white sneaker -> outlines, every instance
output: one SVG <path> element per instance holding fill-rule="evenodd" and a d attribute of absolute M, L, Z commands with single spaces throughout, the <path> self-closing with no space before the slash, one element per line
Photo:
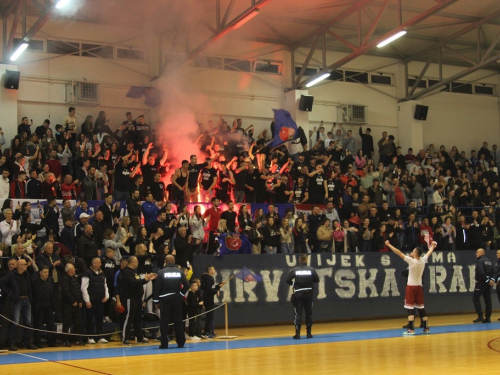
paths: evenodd
<path fill-rule="evenodd" d="M 104 323 L 112 323 L 112 320 L 107 316 L 105 316 L 103 320 Z"/>
<path fill-rule="evenodd" d="M 89 344 L 96 344 L 95 340 L 91 338 L 89 338 L 87 342 Z"/>
<path fill-rule="evenodd" d="M 107 340 L 103 338 L 102 337 L 99 341 L 98 339 L 98 343 L 103 344 L 109 343 L 108 342 L 108 340 Z"/>
<path fill-rule="evenodd" d="M 201 338 L 196 336 L 194 336 L 189 338 L 192 340 L 201 340 Z"/>

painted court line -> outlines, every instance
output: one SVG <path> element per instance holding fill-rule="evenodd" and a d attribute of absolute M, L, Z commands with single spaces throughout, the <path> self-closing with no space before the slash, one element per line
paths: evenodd
<path fill-rule="evenodd" d="M 354 332 L 334 332 L 326 334 L 316 334 L 313 339 L 309 339 L 293 340 L 291 336 L 254 339 L 242 339 L 233 341 L 213 340 L 186 344 L 183 349 L 177 348 L 176 344 L 172 344 L 168 350 L 160 350 L 157 345 L 139 345 L 123 347 L 99 348 L 53 352 L 39 352 L 36 357 L 27 355 L 23 357 L 6 354 L 0 356 L 0 364 L 33 363 L 39 360 L 50 361 L 66 365 L 68 364 L 59 361 L 66 361 L 129 356 L 155 355 L 164 354 L 223 350 L 298 345 L 370 340 L 402 337 L 402 329 Z M 478 325 L 472 324 L 440 326 L 431 327 L 431 337 L 435 335 L 444 334 L 499 330 L 500 323 Z M 421 330 L 417 329 L 415 337 L 420 335 Z M 23 353 L 10 353 L 14 355 Z"/>
<path fill-rule="evenodd" d="M 111 374 L 102 372 L 82 367 L 64 363 L 43 358 L 30 355 L 22 353 L 12 353 L 19 355 L 31 358 L 42 361 L 55 363 L 58 364 L 66 366 L 83 370 L 96 373 L 107 375 L 113 375 Z"/>

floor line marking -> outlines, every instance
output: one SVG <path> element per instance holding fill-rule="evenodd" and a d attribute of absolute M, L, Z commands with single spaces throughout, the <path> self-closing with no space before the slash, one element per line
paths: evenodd
<path fill-rule="evenodd" d="M 96 373 L 106 375 L 113 375 L 108 373 L 107 373 L 78 366 L 51 360 L 34 356 L 22 353 L 14 353 L 12 354 L 16 354 L 44 361 L 71 367 L 79 369 Z"/>

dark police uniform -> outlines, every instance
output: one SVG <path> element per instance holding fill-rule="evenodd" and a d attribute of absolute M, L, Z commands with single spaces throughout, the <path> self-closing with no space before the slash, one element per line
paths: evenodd
<path fill-rule="evenodd" d="M 184 326 L 182 320 L 182 312 L 183 296 L 189 289 L 188 281 L 182 270 L 178 269 L 174 264 L 169 264 L 159 272 L 154 287 L 154 303 L 160 304 L 161 314 L 160 328 L 161 336 L 161 344 L 160 348 L 164 349 L 168 348 L 168 333 L 169 321 L 173 320 L 176 336 L 176 340 L 178 347 L 183 348 L 185 341 Z"/>
<path fill-rule="evenodd" d="M 305 316 L 308 338 L 311 337 L 311 327 L 313 323 L 312 319 L 313 297 L 313 284 L 319 282 L 319 277 L 315 270 L 305 264 L 301 264 L 291 270 L 287 278 L 286 283 L 293 286 L 294 290 L 294 294 L 292 296 L 292 302 L 294 306 L 295 313 L 295 317 L 294 321 L 296 329 L 296 336 L 293 338 L 300 338 L 300 329 L 302 321 L 302 310 L 305 309 Z"/>
<path fill-rule="evenodd" d="M 476 282 L 473 295 L 473 300 L 476 312 L 478 314 L 478 318 L 473 322 L 489 322 L 492 311 L 491 291 L 491 287 L 489 284 L 490 280 L 493 280 L 494 273 L 491 261 L 484 255 L 478 258 L 478 262 L 475 271 L 475 278 Z M 485 302 L 485 319 L 483 319 L 483 314 L 480 299 L 483 295 Z"/>
<path fill-rule="evenodd" d="M 500 260 L 497 260 L 495 269 L 495 273 L 494 280 L 496 284 L 496 291 L 499 302 L 500 302 Z"/>

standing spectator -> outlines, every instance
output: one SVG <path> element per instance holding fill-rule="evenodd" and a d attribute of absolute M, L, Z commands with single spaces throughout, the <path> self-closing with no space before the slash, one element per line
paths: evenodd
<path fill-rule="evenodd" d="M 308 234 L 307 225 L 300 216 L 295 222 L 294 228 L 292 232 L 294 239 L 294 253 L 307 253 L 307 244 L 308 240 L 307 236 Z"/>
<path fill-rule="evenodd" d="M 309 231 L 308 230 L 309 239 L 308 243 L 311 248 L 312 252 L 319 252 L 319 246 L 317 236 L 317 231 L 320 225 L 320 224 L 324 217 L 319 206 L 314 205 L 312 210 L 312 214 L 308 215 L 307 219 L 308 223 Z"/>
<path fill-rule="evenodd" d="M 73 107 L 69 107 L 67 116 L 63 118 L 63 125 L 65 128 L 64 130 L 71 135 L 71 138 L 67 140 L 72 144 L 76 141 L 76 137 L 78 130 L 78 122 L 76 116 L 76 109 Z"/>
<path fill-rule="evenodd" d="M 52 281 L 53 292 L 54 302 L 54 310 L 56 317 L 55 317 L 57 322 L 62 322 L 61 302 L 61 294 L 59 280 L 59 267 L 61 263 L 60 258 L 58 254 L 54 254 L 54 244 L 48 240 L 43 247 L 43 251 L 36 259 L 37 264 L 40 269 L 44 266 L 49 270 L 49 276 Z"/>
<path fill-rule="evenodd" d="M 222 282 L 217 284 L 216 285 L 214 277 L 216 273 L 214 266 L 208 265 L 206 268 L 206 273 L 203 274 L 201 278 L 201 289 L 203 293 L 203 302 L 206 312 L 207 310 L 206 316 L 204 333 L 201 337 L 212 339 L 214 338 L 214 330 L 213 326 L 214 312 L 210 311 L 215 307 L 214 298 L 219 292 L 220 288 L 224 286 L 226 282 Z"/>
<path fill-rule="evenodd" d="M 206 162 L 201 164 L 197 164 L 197 159 L 196 155 L 191 155 L 190 160 L 188 167 L 188 173 L 186 193 L 186 202 L 191 202 L 193 197 L 195 202 L 198 200 L 198 184 L 199 174 L 202 169 L 209 164 Z"/>
<path fill-rule="evenodd" d="M 193 240 L 193 246 L 195 254 L 200 254 L 202 249 L 203 243 L 205 236 L 204 225 L 204 221 L 201 214 L 201 206 L 195 205 L 193 214 L 190 219 L 190 227 Z"/>
<path fill-rule="evenodd" d="M 203 301 L 198 293 L 199 286 L 197 281 L 191 279 L 189 292 L 187 296 L 187 310 L 189 319 L 189 335 L 186 339 L 197 340 L 201 340 L 201 327 L 200 323 L 201 319 L 200 315 L 202 310 L 203 305 Z"/>
<path fill-rule="evenodd" d="M 65 267 L 65 274 L 61 279 L 62 303 L 63 319 L 63 332 L 68 333 L 71 326 L 73 323 L 75 326 L 75 330 L 76 334 L 82 334 L 83 332 L 82 316 L 81 309 L 84 302 L 78 278 L 75 275 L 76 271 L 74 265 L 68 262 Z M 75 344 L 81 346 L 86 345 L 81 341 L 81 336 L 77 336 L 77 340 Z M 66 336 L 63 345 L 67 347 L 71 346 Z"/>
<path fill-rule="evenodd" d="M 292 235 L 289 224 L 289 220 L 285 217 L 282 221 L 280 228 L 280 232 L 281 252 L 283 254 L 292 254 L 293 252 L 292 241 Z"/>
<path fill-rule="evenodd" d="M 406 249 L 410 251 L 416 247 L 417 247 L 419 243 L 418 239 L 419 233 L 419 227 L 418 222 L 415 218 L 415 214 L 411 213 L 408 217 L 408 221 L 404 223 L 403 230 L 405 235 L 406 243 Z"/>
<path fill-rule="evenodd" d="M 116 202 L 112 205 L 113 196 L 110 192 L 104 195 L 104 204 L 98 207 L 98 211 L 103 212 L 103 219 L 107 226 L 111 228 L 114 223 L 114 219 L 120 217 L 120 202 Z"/>
<path fill-rule="evenodd" d="M 238 217 L 238 225 L 240 233 L 244 233 L 244 234 L 248 233 L 251 229 L 252 225 L 252 220 L 251 216 L 248 211 L 248 205 L 244 204 L 240 206 Z"/>
<path fill-rule="evenodd" d="M 29 199 L 40 199 L 41 197 L 41 183 L 37 178 L 37 171 L 35 170 L 31 170 L 30 173 L 30 178 L 26 183 L 26 198 Z M 1 177 L 0 180 L 1 182 Z"/>
<path fill-rule="evenodd" d="M 92 334 L 93 330 L 92 328 L 95 324 L 97 334 L 101 337 L 97 342 L 100 343 L 107 343 L 108 341 L 102 336 L 103 332 L 104 304 L 109 298 L 109 293 L 104 274 L 101 269 L 101 258 L 93 258 L 90 267 L 82 277 L 81 290 L 86 309 L 86 331 L 88 335 Z M 93 336 L 88 336 L 88 344 L 96 344 Z M 94 319 L 95 319 L 95 323 L 93 324 Z"/>
<path fill-rule="evenodd" d="M 271 254 L 277 254 L 279 248 L 281 250 L 280 232 L 274 218 L 273 217 L 269 217 L 264 228 L 263 229 L 263 233 L 265 249 L 266 253 Z"/>
<path fill-rule="evenodd" d="M 147 193 L 146 197 L 146 201 L 143 203 L 141 207 L 142 213 L 144 217 L 144 225 L 148 228 L 157 220 L 160 209 L 158 206 L 158 204 L 154 202 L 152 193 Z M 161 206 L 161 201 L 160 204 Z"/>
<path fill-rule="evenodd" d="M 21 122 L 22 123 L 18 125 L 18 135 L 20 135 L 24 132 L 26 132 L 28 135 L 29 138 L 31 135 L 31 128 L 30 128 L 33 124 L 32 120 L 31 123 L 29 122 L 28 117 L 23 117 Z"/>
<path fill-rule="evenodd" d="M 187 236 L 186 234 L 187 232 L 186 227 L 182 226 L 178 228 L 178 234 L 174 241 L 174 250 L 173 254 L 176 258 L 176 264 L 177 264 L 184 268 L 189 268 L 193 263 L 192 240 L 192 236 Z"/>
<path fill-rule="evenodd" d="M 343 138 L 342 143 L 343 148 L 350 151 L 352 155 L 356 153 L 356 142 L 352 135 L 352 130 L 348 130 L 346 136 Z"/>
<path fill-rule="evenodd" d="M 92 225 L 88 224 L 84 227 L 84 232 L 81 236 L 77 241 L 77 252 L 78 256 L 84 259 L 87 266 L 90 267 L 92 260 L 97 257 L 100 257 L 101 253 L 100 246 L 97 244 L 93 235 L 93 229 Z"/>
<path fill-rule="evenodd" d="M 208 225 L 209 235 L 207 247 L 207 254 L 213 254 L 216 250 L 218 245 L 215 234 L 217 232 L 218 224 L 221 218 L 221 211 L 218 207 L 220 203 L 220 199 L 214 196 L 211 200 L 212 206 L 211 208 L 207 209 L 203 215 L 203 219 L 208 220 Z"/>
<path fill-rule="evenodd" d="M 45 119 L 42 125 L 38 126 L 35 130 L 35 132 L 38 138 L 41 139 L 45 136 L 47 130 L 50 126 L 50 122 L 51 123 L 49 119 Z"/>
<path fill-rule="evenodd" d="M 493 278 L 494 274 L 493 266 L 490 261 L 485 255 L 485 249 L 479 248 L 476 252 L 477 264 L 475 270 L 475 284 L 473 296 L 473 301 L 476 312 L 478 316 L 472 323 L 491 323 L 492 304 L 491 299 L 491 285 L 495 283 Z M 483 296 L 485 303 L 485 314 L 483 317 L 483 313 L 480 300 L 481 296 Z M 491 280 L 492 284 L 489 284 Z"/>
<path fill-rule="evenodd" d="M 234 210 L 234 205 L 233 201 L 229 200 L 227 203 L 228 207 L 228 209 L 221 214 L 221 219 L 225 219 L 229 232 L 234 233 L 236 232 L 236 221 L 237 215 L 235 211 Z"/>
<path fill-rule="evenodd" d="M 361 138 L 362 142 L 362 151 L 364 155 L 366 155 L 369 160 L 373 159 L 374 149 L 373 138 L 371 135 L 371 130 L 370 128 L 366 128 L 365 133 L 363 134 L 361 125 L 359 129 L 359 134 Z"/>
<path fill-rule="evenodd" d="M 13 199 L 25 199 L 26 197 L 26 172 L 22 171 L 20 171 L 17 177 L 11 182 L 10 187 L 10 193 L 9 197 Z"/>
<path fill-rule="evenodd" d="M 15 343 L 15 339 L 18 335 L 19 330 L 23 330 L 24 334 L 24 343 L 27 349 L 39 349 L 33 344 L 31 330 L 29 329 L 23 329 L 19 327 L 21 315 L 25 326 L 30 326 L 32 321 L 31 305 L 32 299 L 32 291 L 29 274 L 26 271 L 28 265 L 25 259 L 19 259 L 17 262 L 17 267 L 10 272 L 0 280 L 0 289 L 9 295 L 12 302 L 12 319 L 14 323 L 11 325 L 9 334 L 10 342 L 9 351 L 18 351 Z"/>
<path fill-rule="evenodd" d="M 9 196 L 10 190 L 10 186 L 9 177 L 10 173 L 8 169 L 3 169 L 2 171 L 2 175 L 0 178 L 0 199 L 7 199 Z"/>
<path fill-rule="evenodd" d="M 8 246 L 12 246 L 12 237 L 17 234 L 20 234 L 19 220 L 13 220 L 13 213 L 12 209 L 8 208 L 3 210 L 3 215 L 5 219 L 0 222 L 0 231 L 2 235 L 2 241 Z"/>
<path fill-rule="evenodd" d="M 211 159 L 208 158 L 204 160 L 207 164 L 207 166 L 201 169 L 199 176 L 200 200 L 202 202 L 209 202 L 214 195 L 214 189 L 216 185 L 217 181 L 217 170 L 213 166 Z M 187 165 L 186 170 L 187 172 Z"/>
<path fill-rule="evenodd" d="M 442 225 L 442 239 L 441 243 L 442 247 L 442 250 L 449 250 L 453 251 L 456 250 L 455 242 L 456 240 L 457 235 L 456 228 L 453 226 L 451 217 L 446 217 L 445 221 Z"/>
<path fill-rule="evenodd" d="M 131 196 L 127 199 L 126 204 L 127 211 L 130 218 L 131 226 L 136 234 L 139 226 L 140 226 L 141 218 L 140 191 L 136 189 L 132 191 Z"/>
<path fill-rule="evenodd" d="M 318 252 L 328 253 L 332 252 L 332 243 L 333 235 L 332 230 L 329 219 L 325 217 L 322 220 L 317 230 L 317 237 L 319 246 L 318 248 Z"/>
<path fill-rule="evenodd" d="M 139 262 L 135 256 L 128 257 L 127 265 L 128 266 L 121 271 L 121 286 L 123 289 L 123 294 L 124 300 L 120 302 L 125 303 L 127 313 L 123 329 L 122 340 L 124 345 L 130 345 L 131 329 L 132 325 L 134 326 L 136 338 L 138 343 L 147 343 L 150 341 L 143 336 L 142 323 L 142 301 L 144 292 L 143 287 L 148 281 L 156 279 L 157 275 L 150 273 L 146 274 L 143 279 L 139 278 L 136 272 Z"/>
<path fill-rule="evenodd" d="M 42 324 L 45 324 L 46 330 L 55 332 L 54 317 L 53 313 L 55 306 L 55 297 L 53 293 L 53 280 L 49 276 L 49 268 L 45 265 L 40 265 L 38 275 L 36 275 L 32 282 L 33 300 L 33 308 L 34 328 L 38 330 L 42 328 Z M 47 335 L 48 347 L 57 347 L 55 334 L 48 333 Z M 35 331 L 35 346 L 42 348 L 40 333 L 39 331 Z"/>
<path fill-rule="evenodd" d="M 51 196 L 47 198 L 47 203 L 44 207 L 44 211 L 45 225 L 47 230 L 47 234 L 52 233 L 59 236 L 59 208 L 57 205 L 56 198 L 55 196 Z"/>

